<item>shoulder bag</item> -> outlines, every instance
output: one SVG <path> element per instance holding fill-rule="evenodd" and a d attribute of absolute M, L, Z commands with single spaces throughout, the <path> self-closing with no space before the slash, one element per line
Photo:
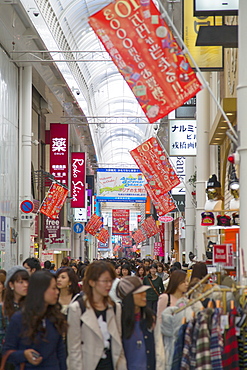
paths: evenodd
<path fill-rule="evenodd" d="M 0 370 L 5 370 L 5 366 L 8 358 L 14 351 L 15 353 L 15 350 L 8 350 L 2 357 Z M 24 370 L 25 366 L 25 363 L 21 363 L 20 366 L 20 370 Z"/>

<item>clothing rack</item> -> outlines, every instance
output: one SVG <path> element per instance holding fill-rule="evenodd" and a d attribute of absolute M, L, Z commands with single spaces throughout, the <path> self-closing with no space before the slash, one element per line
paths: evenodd
<path fill-rule="evenodd" d="M 202 279 L 193 287 L 186 293 L 186 296 L 189 296 L 199 287 L 211 277 L 213 275 L 210 273 L 208 274 Z"/>
<path fill-rule="evenodd" d="M 173 314 L 176 314 L 182 311 L 191 306 L 195 303 L 208 296 L 214 292 L 222 292 L 223 294 L 222 300 L 223 302 L 223 311 L 225 314 L 227 309 L 226 294 L 228 292 L 232 292 L 236 291 L 236 288 L 221 288 L 217 286 L 214 286 L 214 287 L 210 289 L 196 298 L 187 303 L 186 305 L 175 310 Z"/>

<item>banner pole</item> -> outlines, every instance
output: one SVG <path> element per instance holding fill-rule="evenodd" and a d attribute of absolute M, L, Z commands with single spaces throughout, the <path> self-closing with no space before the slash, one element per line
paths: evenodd
<path fill-rule="evenodd" d="M 182 38 L 176 28 L 172 20 L 169 16 L 164 6 L 161 2 L 162 1 L 158 0 L 159 5 L 162 10 L 161 16 L 163 17 L 166 22 L 166 18 L 167 19 L 169 23 L 168 24 L 172 29 L 184 51 L 185 54 L 187 54 L 194 65 L 194 67 L 198 73 L 202 82 L 204 87 L 207 88 L 210 94 L 217 106 L 221 112 L 228 125 L 228 126 L 231 131 L 233 135 L 229 134 L 226 132 L 227 136 L 238 146 L 238 136 L 235 130 L 226 114 L 221 105 L 216 98 L 213 92 L 208 83 L 205 79 L 203 75 L 193 57 L 189 51 Z"/>

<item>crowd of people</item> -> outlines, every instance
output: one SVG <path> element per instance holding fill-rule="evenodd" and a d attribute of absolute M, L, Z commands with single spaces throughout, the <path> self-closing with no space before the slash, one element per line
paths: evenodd
<path fill-rule="evenodd" d="M 179 300 L 184 298 L 189 288 L 188 276 L 178 261 L 171 265 L 150 259 L 140 260 L 98 260 L 82 263 L 64 258 L 60 267 L 56 271 L 47 260 L 42 269 L 38 258 L 29 258 L 24 261 L 22 266 L 14 266 L 8 271 L 0 270 L 0 353 L 3 361 L 7 360 L 5 369 L 22 369 L 24 365 L 28 369 L 65 370 L 125 370 L 167 369 L 164 365 L 164 351 L 162 339 L 162 313 L 169 307 L 176 306 Z M 205 263 L 195 263 L 190 284 L 195 284 L 208 273 Z"/>

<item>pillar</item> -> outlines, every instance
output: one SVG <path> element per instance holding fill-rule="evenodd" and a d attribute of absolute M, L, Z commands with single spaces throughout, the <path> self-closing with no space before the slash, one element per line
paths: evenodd
<path fill-rule="evenodd" d="M 239 24 L 238 29 L 239 34 L 238 39 L 238 62 L 239 82 L 237 88 L 237 115 L 238 119 L 239 141 L 239 147 L 238 149 L 240 157 L 239 175 L 240 181 L 240 247 L 243 252 L 245 270 L 247 267 L 247 248 L 246 244 L 247 236 L 246 220 L 247 216 L 247 196 L 246 192 L 247 186 L 247 131 L 246 121 L 247 113 L 247 71 L 246 67 L 247 49 L 247 24 L 246 20 L 247 12 L 247 0 L 239 0 L 239 16 L 238 20 Z M 245 283 L 243 276 L 244 269 L 242 267 L 240 273 L 242 282 Z"/>
<path fill-rule="evenodd" d="M 20 97 L 19 104 L 20 102 L 19 125 L 19 141 L 20 145 L 19 154 L 19 199 L 21 203 L 24 200 L 32 200 L 31 185 L 31 156 L 32 134 L 32 66 L 28 66 L 20 68 Z M 30 221 L 25 220 L 25 221 L 19 220 L 19 248 L 18 263 L 22 264 L 23 260 L 29 257 L 31 241 L 30 236 Z"/>
<path fill-rule="evenodd" d="M 205 227 L 201 225 L 201 214 L 204 210 L 206 198 L 205 191 L 206 187 L 206 183 L 209 178 L 210 174 L 209 169 L 209 145 L 208 140 L 209 134 L 210 112 L 210 95 L 208 89 L 204 88 L 202 91 L 197 94 L 197 108 L 196 112 L 197 124 L 197 145 L 196 168 L 197 172 L 196 189 L 196 201 L 197 205 L 196 210 L 196 239 L 195 237 L 196 255 L 198 260 L 202 260 L 205 254 L 205 246 L 204 237 Z M 206 81 L 209 83 L 210 72 L 203 72 L 203 75 Z"/>
<path fill-rule="evenodd" d="M 191 194 L 194 189 L 188 182 L 190 178 L 195 172 L 196 168 L 195 167 L 195 158 L 193 157 L 186 157 L 186 167 L 185 182 L 186 186 L 185 205 L 185 256 L 186 254 L 185 261 L 189 261 L 189 252 L 191 251 L 195 253 L 194 249 L 195 243 L 195 215 L 196 213 L 195 209 L 195 205 L 193 202 L 193 198 L 192 194 Z"/>

